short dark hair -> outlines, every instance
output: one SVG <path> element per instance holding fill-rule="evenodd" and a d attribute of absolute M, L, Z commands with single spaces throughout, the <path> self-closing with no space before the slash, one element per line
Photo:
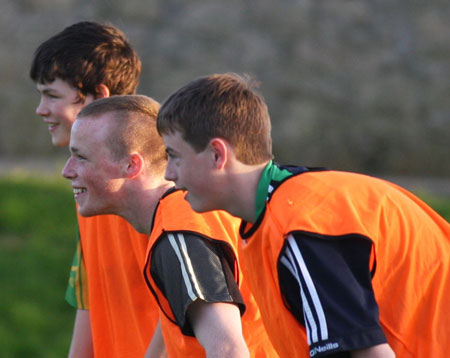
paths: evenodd
<path fill-rule="evenodd" d="M 105 114 L 111 114 L 109 119 L 115 122 L 109 137 L 106 142 L 114 159 L 119 160 L 131 152 L 136 151 L 140 152 L 145 158 L 149 166 L 156 167 L 164 169 L 166 161 L 166 156 L 164 144 L 156 129 L 156 119 L 160 104 L 151 98 L 143 95 L 124 95 L 122 96 L 115 96 L 99 99 L 90 103 L 81 110 L 77 117 L 77 121 L 87 119 L 95 119 L 99 118 Z"/>
<path fill-rule="evenodd" d="M 196 79 L 172 94 L 165 100 L 158 114 L 157 123 L 158 132 L 162 135 L 179 131 L 187 142 L 198 152 L 203 150 L 212 138 L 219 137 L 228 141 L 234 148 L 238 160 L 245 164 L 261 164 L 273 159 L 270 118 L 266 104 L 262 95 L 256 91 L 257 83 L 248 76 L 240 76 L 234 73 L 216 74 Z"/>
<path fill-rule="evenodd" d="M 35 51 L 30 70 L 30 78 L 37 83 L 53 82 L 57 78 L 67 82 L 77 89 L 81 100 L 85 98 L 87 94 L 97 94 L 97 85 L 104 84 L 109 88 L 111 95 L 134 94 L 137 88 L 141 71 L 141 62 L 138 56 L 126 38 L 122 31 L 111 25 L 106 25 L 89 21 L 84 21 L 73 24 L 44 42 Z"/>

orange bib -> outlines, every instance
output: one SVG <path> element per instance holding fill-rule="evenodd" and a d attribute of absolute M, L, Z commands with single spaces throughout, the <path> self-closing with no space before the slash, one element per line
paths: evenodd
<path fill-rule="evenodd" d="M 205 357 L 205 351 L 195 338 L 183 335 L 180 329 L 176 324 L 168 301 L 160 291 L 151 276 L 150 270 L 151 264 L 151 252 L 154 245 L 163 233 L 174 232 L 193 232 L 199 235 L 221 243 L 233 251 L 235 256 L 238 237 L 239 220 L 222 211 L 216 211 L 200 214 L 193 211 L 185 199 L 183 191 L 175 191 L 161 199 L 155 213 L 152 232 L 150 238 L 145 274 L 158 300 L 161 312 L 161 326 L 169 357 Z M 242 318 L 243 333 L 252 358 L 277 357 L 264 328 L 258 309 L 245 281 L 236 265 L 235 275 L 246 305 L 246 310 Z"/>
<path fill-rule="evenodd" d="M 128 358 L 143 357 L 154 332 L 158 319 L 158 307 L 154 302 L 143 277 L 141 267 L 144 260 L 148 240 L 147 236 L 138 233 L 123 219 L 118 216 L 110 215 L 104 215 L 87 218 L 78 216 L 83 258 L 86 265 L 90 314 L 95 358 Z"/>
<path fill-rule="evenodd" d="M 300 174 L 287 180 L 276 189 L 267 205 L 263 220 L 247 240 L 239 245 L 241 266 L 259 306 L 270 337 L 281 358 L 309 357 L 305 330 L 285 307 L 280 292 L 277 269 L 277 261 L 286 237 L 292 232 L 303 231 L 332 236 L 354 233 L 366 236 L 372 240 L 374 246 L 372 262 L 376 261 L 376 272 L 372 282 L 375 295 L 380 311 L 380 321 L 389 343 L 399 357 L 448 357 L 448 343 L 450 335 L 450 225 L 423 202 L 405 190 L 385 181 L 361 175 L 331 171 Z"/>

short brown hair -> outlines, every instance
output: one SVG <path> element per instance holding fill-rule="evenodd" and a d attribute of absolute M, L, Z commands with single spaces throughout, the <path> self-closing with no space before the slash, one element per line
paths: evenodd
<path fill-rule="evenodd" d="M 260 164 L 272 159 L 271 123 L 267 107 L 262 95 L 256 91 L 257 84 L 248 76 L 243 77 L 233 73 L 216 74 L 196 79 L 169 96 L 163 104 L 158 114 L 157 123 L 158 132 L 162 135 L 179 131 L 187 142 L 198 152 L 202 151 L 212 138 L 219 137 L 228 141 L 234 148 L 238 160 L 246 164 Z"/>
<path fill-rule="evenodd" d="M 34 82 L 39 83 L 53 82 L 57 78 L 66 81 L 78 90 L 79 98 L 83 101 L 87 94 L 96 95 L 98 85 L 103 84 L 108 87 L 112 95 L 135 94 L 137 88 L 141 71 L 141 61 L 122 31 L 111 25 L 106 25 L 89 21 L 83 21 L 71 25 L 42 43 L 35 51 L 30 70 L 30 77 Z"/>
<path fill-rule="evenodd" d="M 115 124 L 106 142 L 114 159 L 118 160 L 130 153 L 136 151 L 142 154 L 147 162 L 148 166 L 162 168 L 164 167 L 166 160 L 166 154 L 163 140 L 158 134 L 156 128 L 156 118 L 160 104 L 149 97 L 141 95 L 127 95 L 123 96 L 114 96 L 97 100 L 92 102 L 83 108 L 78 115 L 77 120 L 90 119 L 95 119 L 106 114 L 112 114 L 110 118 Z"/>

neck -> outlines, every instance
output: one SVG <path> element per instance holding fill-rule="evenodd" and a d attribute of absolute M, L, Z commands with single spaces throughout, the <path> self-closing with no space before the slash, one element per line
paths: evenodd
<path fill-rule="evenodd" d="M 127 208 L 121 215 L 125 219 L 133 226 L 135 230 L 141 233 L 149 235 L 152 224 L 152 220 L 155 209 L 161 197 L 169 188 L 173 186 L 172 183 L 168 182 L 161 178 L 157 183 L 153 180 L 151 184 L 146 186 L 147 187 L 131 191 L 128 195 L 131 204 Z"/>
<path fill-rule="evenodd" d="M 228 193 L 230 197 L 226 200 L 229 204 L 226 211 L 235 216 L 241 218 L 245 221 L 252 223 L 256 222 L 256 199 L 258 184 L 265 167 L 267 163 L 255 165 L 247 165 L 239 163 L 239 168 L 233 172 L 231 176 L 229 189 L 230 187 L 231 189 Z"/>

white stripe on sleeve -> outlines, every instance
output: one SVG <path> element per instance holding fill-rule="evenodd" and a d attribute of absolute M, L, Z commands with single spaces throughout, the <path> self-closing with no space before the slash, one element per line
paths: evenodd
<path fill-rule="evenodd" d="M 287 239 L 290 247 L 295 257 L 295 262 L 299 265 L 302 276 L 306 284 L 306 287 L 312 300 L 312 304 L 317 315 L 319 321 L 318 322 L 320 328 L 321 340 L 328 340 L 328 331 L 327 324 L 324 312 L 316 289 L 307 267 L 300 250 L 294 237 L 290 234 Z"/>
<path fill-rule="evenodd" d="M 192 301 L 196 300 L 198 296 L 194 293 L 193 288 L 190 281 L 186 266 L 183 259 L 180 249 L 173 234 L 172 233 L 168 233 L 168 238 L 171 245 L 179 261 L 183 279 L 189 296 Z"/>
<path fill-rule="evenodd" d="M 312 340 L 314 343 L 318 341 L 317 326 L 308 301 L 304 293 L 304 289 L 298 273 L 297 267 L 294 263 L 294 259 L 290 251 L 286 251 L 287 259 L 284 255 L 281 260 L 281 261 L 289 270 L 298 282 L 300 289 L 300 294 L 302 302 L 304 320 L 307 333 L 307 337 L 308 345 L 310 345 Z"/>
<path fill-rule="evenodd" d="M 187 251 L 187 248 L 183 233 L 178 233 L 177 235 L 181 245 L 182 253 L 185 259 L 186 265 L 191 277 L 199 298 L 204 300 L 204 295 L 203 295 L 196 275 L 193 268 L 191 260 Z"/>

